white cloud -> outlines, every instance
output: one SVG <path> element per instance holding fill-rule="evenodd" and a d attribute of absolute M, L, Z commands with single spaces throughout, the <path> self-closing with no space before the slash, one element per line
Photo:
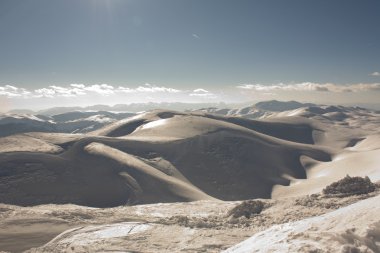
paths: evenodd
<path fill-rule="evenodd" d="M 192 38 L 193 37 L 197 39 L 201 39 L 200 38 L 197 34 L 193 33 L 195 34 L 192 34 Z"/>
<path fill-rule="evenodd" d="M 4 85 L 6 86 L 0 86 L 0 96 L 13 97 L 24 97 L 29 95 L 30 93 L 30 92 L 23 88 L 18 88 L 14 86 L 8 85 Z"/>
<path fill-rule="evenodd" d="M 349 84 L 345 85 L 329 83 L 322 83 L 302 82 L 304 83 L 286 84 L 283 83 L 267 85 L 257 84 L 246 84 L 238 85 L 237 88 L 241 89 L 261 91 L 269 92 L 274 91 L 318 91 L 323 92 L 321 91 L 328 92 L 352 92 L 367 91 L 380 90 L 380 83 L 367 83 Z"/>
<path fill-rule="evenodd" d="M 94 84 L 96 85 L 86 86 L 83 88 L 82 89 L 86 91 L 90 91 L 101 95 L 109 95 L 114 94 L 114 87 L 110 85 L 106 84 Z"/>
<path fill-rule="evenodd" d="M 11 92 L 2 90 L 0 90 L 0 96 L 13 97 L 17 97 L 22 96 L 16 93 Z"/>
<path fill-rule="evenodd" d="M 46 88 L 43 88 L 35 90 L 36 97 L 44 97 L 53 98 L 55 94 L 55 91 L 52 89 Z"/>
<path fill-rule="evenodd" d="M 217 97 L 214 93 L 210 92 L 209 91 L 202 88 L 197 88 L 199 89 L 195 89 L 188 95 L 194 97 L 211 98 L 215 98 Z"/>
<path fill-rule="evenodd" d="M 86 93 L 80 88 L 79 88 L 72 86 L 68 87 L 64 87 L 52 85 L 47 88 L 43 88 L 34 90 L 34 94 L 30 93 L 35 97 L 46 97 L 50 98 L 57 97 L 75 97 L 79 95 L 85 95 Z"/>
<path fill-rule="evenodd" d="M 72 87 L 83 89 L 86 87 L 84 84 L 70 84 L 71 88 Z"/>
<path fill-rule="evenodd" d="M 136 91 L 141 92 L 160 92 L 177 93 L 181 91 L 173 88 L 162 87 L 158 87 L 154 85 L 148 84 L 143 85 L 145 86 L 140 86 L 136 88 Z"/>
<path fill-rule="evenodd" d="M 114 86 L 106 84 L 96 84 L 92 85 L 76 84 L 71 84 L 65 87 L 61 86 L 53 85 L 43 88 L 32 90 L 29 91 L 23 88 L 19 88 L 10 85 L 0 86 L 0 95 L 8 97 L 14 97 L 37 98 L 44 97 L 48 98 L 63 97 L 76 97 L 84 95 L 97 95 L 106 96 L 129 93 L 142 93 L 140 94 L 149 93 L 179 93 L 184 91 L 176 89 L 162 86 L 158 86 L 147 84 L 133 88 L 126 87 L 120 86 L 116 88 Z"/>
<path fill-rule="evenodd" d="M 137 90 L 126 87 L 119 86 L 117 89 L 117 91 L 124 93 L 135 93 L 136 91 Z"/>
<path fill-rule="evenodd" d="M 15 91 L 19 90 L 17 89 L 19 88 L 10 85 L 7 85 L 3 88 Z"/>
<path fill-rule="evenodd" d="M 0 86 L 0 96 L 12 98 L 39 98 L 43 97 L 48 98 L 68 98 L 85 97 L 93 100 L 95 95 L 99 97 L 125 98 L 129 95 L 129 99 L 145 98 L 151 96 L 158 100 L 162 98 L 168 99 L 185 99 L 190 97 L 194 98 L 211 99 L 226 97 L 230 95 L 223 95 L 223 92 L 216 94 L 203 88 L 197 88 L 193 90 L 181 90 L 169 87 L 147 84 L 133 87 L 121 86 L 114 86 L 107 84 L 95 84 L 91 85 L 79 84 L 71 84 L 67 86 L 52 85 L 47 87 L 31 90 L 20 88 L 14 85 L 8 85 Z M 278 94 L 282 91 L 334 92 L 338 93 L 357 92 L 380 91 L 380 83 L 366 83 L 348 84 L 344 85 L 331 83 L 323 83 L 304 82 L 300 83 L 280 83 L 268 85 L 258 84 L 244 84 L 236 86 L 239 90 L 249 90 L 257 92 L 261 94 Z"/>
<path fill-rule="evenodd" d="M 376 72 L 378 71 L 372 73 L 369 75 L 374 76 L 380 76 L 380 72 Z"/>
<path fill-rule="evenodd" d="M 199 89 L 194 89 L 193 92 L 196 93 L 206 93 L 210 92 L 206 90 L 201 88 L 197 88 Z"/>
<path fill-rule="evenodd" d="M 85 93 L 81 88 L 73 87 L 74 88 L 70 87 L 66 88 L 67 87 L 54 86 L 50 86 L 55 92 L 57 94 L 60 96 L 69 97 L 74 97 L 78 95 L 84 95 Z"/>

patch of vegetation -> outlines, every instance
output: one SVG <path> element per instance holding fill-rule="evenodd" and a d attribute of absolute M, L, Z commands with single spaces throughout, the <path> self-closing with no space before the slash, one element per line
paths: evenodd
<path fill-rule="evenodd" d="M 5 207 L 0 207 L 0 213 L 4 212 L 13 211 L 12 209 Z"/>
<path fill-rule="evenodd" d="M 243 216 L 247 218 L 248 219 L 253 215 L 260 214 L 261 212 L 264 208 L 264 202 L 259 200 L 246 200 L 248 201 L 244 201 L 240 204 L 231 209 L 228 213 L 228 216 L 232 216 L 234 218 L 238 218 Z"/>
<path fill-rule="evenodd" d="M 316 206 L 320 199 L 320 195 L 318 194 L 311 194 L 313 195 L 308 195 L 300 197 L 296 199 L 295 200 L 295 204 L 298 205 L 308 207 L 312 207 Z"/>
<path fill-rule="evenodd" d="M 327 209 L 337 209 L 343 206 L 347 205 L 346 201 L 347 202 L 350 202 L 350 200 L 339 197 L 339 199 L 335 198 L 333 198 L 333 196 L 326 197 L 321 195 L 322 194 L 312 194 L 310 195 L 302 196 L 295 199 L 295 204 L 300 206 L 309 207 L 315 207 Z M 335 194 L 334 197 L 336 197 Z"/>
<path fill-rule="evenodd" d="M 169 220 L 161 219 L 158 223 L 169 225 L 176 225 L 183 226 L 191 228 L 215 228 L 222 227 L 224 223 L 224 221 L 219 217 L 211 217 L 213 216 L 205 217 L 192 217 L 181 215 L 177 215 L 179 216 L 173 216 L 168 219 Z"/>
<path fill-rule="evenodd" d="M 371 180 L 367 177 L 364 178 L 360 177 L 350 177 L 348 174 L 346 177 L 336 182 L 335 182 L 323 189 L 323 194 L 343 197 L 355 195 L 366 194 L 370 193 L 375 191 L 376 187 L 376 185 L 370 181 Z"/>

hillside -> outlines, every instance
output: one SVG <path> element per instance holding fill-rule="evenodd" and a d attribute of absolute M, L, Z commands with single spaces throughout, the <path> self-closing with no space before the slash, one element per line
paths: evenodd
<path fill-rule="evenodd" d="M 0 114 L 0 137 L 19 133 L 36 132 L 42 132 L 81 133 L 89 132 L 126 117 L 133 116 L 135 113 L 115 113 L 104 111 L 72 111 L 66 113 L 49 116 L 37 114 L 36 115 L 30 114 L 16 114 L 14 113 Z"/>
<path fill-rule="evenodd" d="M 250 119 L 240 115 L 222 115 L 203 110 L 184 112 L 165 110 L 155 110 L 111 121 L 104 118 L 103 127 L 84 133 L 25 132 L 0 138 L 0 204 L 0 229 L 0 249 L 18 252 L 32 248 L 29 252 L 50 252 L 54 249 L 78 251 L 130 250 L 146 252 L 154 248 L 162 252 L 185 250 L 191 252 L 221 252 L 251 252 L 262 244 L 251 244 L 259 236 L 262 243 L 275 240 L 270 235 L 277 235 L 285 240 L 296 240 L 289 234 L 298 233 L 300 244 L 292 244 L 295 252 L 304 252 L 303 244 L 312 249 L 323 249 L 324 245 L 331 245 L 330 250 L 342 247 L 356 247 L 376 249 L 379 237 L 368 237 L 366 227 L 374 227 L 370 233 L 376 233 L 380 219 L 376 212 L 378 190 L 366 195 L 342 197 L 325 197 L 320 194 L 324 187 L 346 176 L 367 176 L 374 182 L 380 181 L 380 150 L 379 113 L 362 108 L 310 105 L 296 109 L 269 112 L 265 118 Z M 263 213 L 249 218 L 234 219 L 228 216 L 228 210 L 244 199 L 261 199 L 264 204 Z M 64 122 L 82 120 L 84 112 L 74 112 L 45 119 L 34 116 L 28 120 L 43 122 L 49 120 Z M 343 229 L 359 228 L 353 238 L 365 238 L 357 245 L 348 240 L 335 240 L 335 235 L 345 237 Z M 342 221 L 346 211 L 355 214 L 336 231 L 322 225 Z M 324 236 L 317 245 L 312 230 L 327 231 L 333 236 Z M 178 241 L 164 236 L 169 231 L 180 234 Z M 255 238 L 226 250 L 251 236 Z M 354 217 L 364 217 L 362 222 L 356 222 Z M 372 214 L 363 215 L 369 209 L 373 210 Z M 97 114 L 84 116 L 99 118 Z M 20 245 L 21 238 L 28 238 Z"/>

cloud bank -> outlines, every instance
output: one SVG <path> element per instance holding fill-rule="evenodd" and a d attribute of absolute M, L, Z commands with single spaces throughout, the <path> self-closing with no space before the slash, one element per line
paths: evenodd
<path fill-rule="evenodd" d="M 215 98 L 220 97 L 216 94 L 203 88 L 199 88 L 192 90 L 182 90 L 174 88 L 162 86 L 158 86 L 150 84 L 146 84 L 135 87 L 115 86 L 107 84 L 95 84 L 91 85 L 79 84 L 71 84 L 67 86 L 62 86 L 52 85 L 45 88 L 41 88 L 32 90 L 17 87 L 13 85 L 8 85 L 0 86 L 0 96 L 4 96 L 8 98 L 55 98 L 59 97 L 68 98 L 73 98 L 82 97 L 86 95 L 94 95 L 106 97 L 114 95 L 123 95 L 130 94 L 142 96 L 171 94 L 197 98 Z M 380 91 L 380 83 L 362 83 L 341 85 L 343 84 L 326 83 L 303 82 L 301 83 L 290 83 L 288 84 L 282 83 L 266 85 L 260 84 L 242 84 L 236 86 L 237 90 L 250 90 L 265 93 L 269 93 L 279 91 L 288 91 L 333 92 L 337 93 L 348 92 L 357 92 Z"/>
<path fill-rule="evenodd" d="M 60 85 L 51 85 L 46 87 L 35 89 L 29 89 L 18 87 L 15 85 L 0 85 L 0 100 L 1 110 L 6 110 L 3 108 L 20 108 L 41 109 L 56 106 L 85 106 L 97 104 L 102 104 L 115 105 L 115 104 L 175 102 L 197 103 L 212 102 L 241 103 L 246 102 L 252 103 L 256 101 L 260 101 L 272 99 L 285 100 L 294 100 L 312 102 L 327 103 L 333 101 L 337 103 L 378 103 L 378 99 L 380 90 L 380 83 L 361 83 L 345 85 L 330 83 L 301 82 L 303 83 L 282 83 L 266 85 L 260 84 L 247 84 L 235 85 L 218 89 L 218 90 L 201 87 L 193 89 L 180 89 L 171 87 L 147 84 L 132 87 L 130 86 L 121 86 L 106 84 L 72 84 L 64 86 Z"/>
<path fill-rule="evenodd" d="M 12 98 L 17 97 L 25 97 L 30 95 L 31 93 L 31 92 L 23 88 L 18 88 L 14 86 L 8 85 L 4 85 L 6 86 L 0 86 L 0 95 L 1 95 Z"/>
<path fill-rule="evenodd" d="M 237 88 L 245 90 L 252 90 L 265 92 L 280 91 L 308 91 L 331 92 L 355 92 L 376 91 L 380 91 L 380 83 L 367 83 L 349 84 L 345 85 L 330 83 L 321 83 L 305 82 L 301 82 L 303 83 L 287 84 L 281 83 L 268 85 L 256 84 L 244 84 L 236 86 Z"/>
<path fill-rule="evenodd" d="M 24 88 L 20 88 L 10 85 L 0 86 L 0 94 L 9 98 L 21 97 L 24 98 L 39 98 L 43 97 L 47 98 L 64 97 L 71 98 L 79 97 L 85 95 L 95 95 L 108 96 L 116 94 L 129 93 L 175 93 L 186 92 L 177 89 L 147 84 L 133 88 L 125 87 L 121 86 L 115 87 L 111 85 L 105 84 L 83 85 L 85 84 L 71 84 L 65 87 L 61 86 L 51 85 L 46 88 L 42 88 L 33 90 L 28 90 Z"/>
<path fill-rule="evenodd" d="M 225 99 L 219 93 L 217 94 L 202 88 L 191 90 L 179 89 L 171 87 L 150 84 L 146 84 L 132 87 L 123 85 L 121 86 L 106 84 L 96 84 L 88 85 L 79 83 L 67 85 L 52 85 L 36 89 L 30 89 L 20 88 L 15 85 L 8 85 L 0 86 L 0 104 L 4 108 L 0 108 L 0 111 L 4 111 L 5 107 L 14 109 L 17 108 L 42 109 L 57 106 L 85 106 L 97 104 L 105 104 L 109 105 L 137 103 L 147 103 L 151 102 L 155 103 L 168 102 L 205 103 L 205 101 L 210 102 L 218 102 Z"/>

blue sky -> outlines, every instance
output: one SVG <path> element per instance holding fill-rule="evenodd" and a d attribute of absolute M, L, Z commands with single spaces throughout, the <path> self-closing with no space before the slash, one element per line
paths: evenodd
<path fill-rule="evenodd" d="M 319 92 L 332 92 L 339 102 L 375 102 L 379 96 L 380 70 L 380 1 L 374 0 L 353 1 L 349 0 L 314 1 L 310 0 L 234 0 L 5 0 L 0 0 L 0 103 L 19 107 L 26 103 L 36 103 L 37 99 L 48 106 L 53 97 L 63 105 L 74 103 L 74 98 L 81 104 L 128 102 L 179 100 L 193 102 L 208 100 L 235 102 L 269 98 L 290 99 L 312 99 Z M 111 92 L 101 91 L 107 84 Z M 372 94 L 377 91 L 377 97 Z"/>

